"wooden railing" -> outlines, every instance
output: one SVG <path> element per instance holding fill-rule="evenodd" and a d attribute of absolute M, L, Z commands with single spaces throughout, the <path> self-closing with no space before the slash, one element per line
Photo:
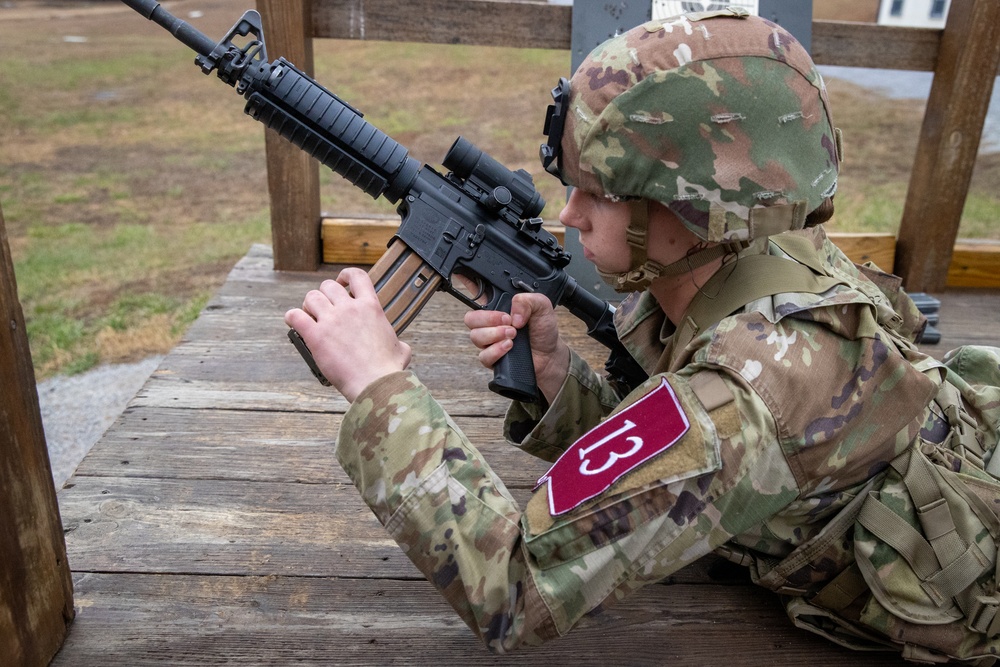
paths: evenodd
<path fill-rule="evenodd" d="M 949 275 L 984 276 L 986 285 L 1000 288 L 1000 253 L 993 247 L 963 246 L 962 258 L 974 268 L 970 271 L 952 262 L 961 216 L 971 178 L 992 88 L 1000 62 L 1000 3 L 995 0 L 953 0 L 944 30 L 879 26 L 875 24 L 813 21 L 812 50 L 818 64 L 924 71 L 935 72 L 898 236 L 891 239 L 895 252 L 893 266 L 910 291 L 935 291 L 955 282 Z M 519 0 L 258 0 L 271 53 L 283 55 L 309 73 L 313 69 L 312 42 L 314 38 L 359 39 L 561 49 L 570 49 L 572 6 Z M 313 270 L 323 261 L 318 163 L 269 131 L 266 144 L 275 266 L 277 270 Z"/>

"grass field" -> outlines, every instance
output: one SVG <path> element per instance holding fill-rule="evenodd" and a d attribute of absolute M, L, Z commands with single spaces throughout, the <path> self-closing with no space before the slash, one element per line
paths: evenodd
<path fill-rule="evenodd" d="M 242 114 L 242 99 L 219 81 L 199 74 L 190 51 L 161 29 L 115 2 L 47 4 L 15 3 L 0 10 L 0 196 L 38 377 L 82 371 L 98 363 L 127 361 L 170 350 L 233 265 L 254 242 L 270 242 L 262 127 Z M 437 165 L 455 137 L 462 134 L 511 168 L 528 168 L 548 202 L 545 218 L 557 218 L 563 187 L 542 172 L 536 159 L 542 118 L 551 87 L 569 68 L 568 52 L 428 45 L 322 41 L 317 44 L 317 79 L 365 113 L 368 120 L 408 147 L 416 159 Z M 836 80 L 829 85 L 835 116 L 845 134 L 847 155 L 832 229 L 896 231 L 923 112 L 920 102 L 885 100 Z M 962 227 L 961 236 L 1000 238 L 1000 155 L 980 157 Z M 169 9 L 213 37 L 221 36 L 251 3 L 244 0 L 179 0 Z M 392 211 L 323 171 L 323 210 L 342 214 Z"/>

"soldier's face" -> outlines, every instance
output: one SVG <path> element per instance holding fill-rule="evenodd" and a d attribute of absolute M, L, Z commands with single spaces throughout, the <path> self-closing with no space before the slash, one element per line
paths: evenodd
<path fill-rule="evenodd" d="M 631 261 L 631 251 L 626 242 L 626 231 L 630 218 L 630 206 L 623 202 L 614 202 L 601 195 L 590 193 L 578 188 L 573 188 L 569 200 L 559 216 L 560 222 L 564 225 L 578 230 L 585 257 L 603 271 L 612 272 L 620 272 L 629 270 Z"/>

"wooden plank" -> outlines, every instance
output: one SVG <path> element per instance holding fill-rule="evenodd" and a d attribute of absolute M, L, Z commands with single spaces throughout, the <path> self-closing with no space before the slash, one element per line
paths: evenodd
<path fill-rule="evenodd" d="M 150 379 L 131 402 L 134 407 L 201 409 L 225 409 L 257 411 L 344 412 L 348 403 L 334 390 L 321 386 L 309 372 L 301 359 L 289 345 L 285 347 L 264 346 L 257 354 L 235 355 L 200 351 L 189 347 L 184 353 L 172 356 Z M 431 350 L 424 339 L 410 338 L 407 333 L 403 336 L 417 349 L 410 367 L 430 389 L 438 402 L 453 416 L 500 417 L 506 412 L 508 402 L 499 396 L 483 390 L 492 375 L 479 365 L 467 336 L 452 345 L 439 345 L 436 352 Z M 276 350 L 284 357 L 280 363 L 260 358 Z M 469 352 L 464 360 L 455 355 L 464 348 Z M 241 379 L 231 379 L 241 373 L 240 366 L 247 370 Z"/>
<path fill-rule="evenodd" d="M 323 262 L 333 264 L 372 265 L 378 260 L 398 227 L 399 218 L 395 216 L 365 216 L 361 217 L 346 217 L 324 218 L 322 224 Z M 873 261 L 884 270 L 891 272 L 895 253 L 895 235 L 887 233 L 859 233 L 833 232 L 828 236 L 854 261 L 860 263 Z M 546 224 L 544 228 L 555 236 L 560 245 L 565 244 L 565 228 L 558 224 Z"/>
<path fill-rule="evenodd" d="M 356 39 L 506 46 L 524 48 L 571 49 L 572 6 L 513 0 L 412 0 L 404 4 L 390 0 L 315 0 L 312 13 L 312 36 L 319 38 Z M 817 20 L 813 22 L 812 44 L 814 59 L 820 64 L 930 71 L 934 69 L 942 30 L 907 28 L 859 23 Z"/>
<path fill-rule="evenodd" d="M 870 68 L 877 68 L 920 71 L 934 71 L 943 31 L 939 29 L 913 28 L 838 21 L 814 20 L 812 26 L 812 57 L 817 64 Z"/>
<path fill-rule="evenodd" d="M 75 472 L 78 477 L 130 477 L 168 479 L 249 481 L 306 484 L 350 484 L 349 480 L 336 461 L 334 444 L 341 420 L 341 414 L 218 410 L 202 410 L 132 407 L 108 430 L 98 447 L 85 459 Z M 550 465 L 502 441 L 502 417 L 455 417 L 456 423 L 488 460 L 509 488 L 530 489 Z"/>
<path fill-rule="evenodd" d="M 1000 290 L 968 289 L 950 289 L 945 292 L 936 294 L 941 300 L 939 329 L 942 335 L 940 342 L 934 346 L 922 345 L 920 350 L 940 359 L 950 350 L 963 345 L 985 345 L 1000 348 Z"/>
<path fill-rule="evenodd" d="M 829 233 L 829 237 L 854 263 L 863 264 L 870 261 L 886 272 L 891 273 L 894 265 L 896 238 L 893 234 L 885 233 L 854 233 L 838 232 L 840 233 Z"/>
<path fill-rule="evenodd" d="M 983 126 L 1000 60 L 1000 4 L 994 0 L 953 0 L 951 6 L 924 118 L 898 237 L 896 261 L 897 271 L 909 291 L 937 291 L 945 286 L 962 213 L 976 160 Z"/>
<path fill-rule="evenodd" d="M 398 228 L 400 220 L 398 216 L 371 216 L 369 217 L 348 218 L 342 217 L 324 218 L 321 223 L 322 255 L 324 262 L 334 264 L 375 264 L 381 256 Z"/>
<path fill-rule="evenodd" d="M 165 479 L 145 477 L 94 477 L 75 475 L 59 493 L 68 558 L 75 572 L 164 573 L 321 577 L 423 579 L 421 575 L 367 507 L 352 484 L 330 484 L 247 481 L 224 479 Z M 522 508 L 530 496 L 530 489 L 507 487 Z"/>
<path fill-rule="evenodd" d="M 68 555 L 74 571 L 273 575 L 369 577 L 385 566 L 398 577 L 418 579 L 420 575 L 363 502 L 352 484 L 300 484 L 222 480 L 183 480 L 74 476 L 59 493 Z"/>
<path fill-rule="evenodd" d="M 180 408 L 153 408 L 132 406 L 114 423 L 74 473 L 79 477 L 136 477 L 168 479 L 218 479 L 313 484 L 350 482 L 337 463 L 334 454 L 334 441 L 340 425 L 340 414 L 320 412 L 254 412 L 218 409 L 194 411 Z"/>
<path fill-rule="evenodd" d="M 0 405 L 0 565 L 0 665 L 45 665 L 62 644 L 74 612 L 72 585 L 39 406 L 33 367 L 22 308 L 19 302 L 13 264 L 3 214 L 0 209 L 0 376 L 3 396 Z"/>
<path fill-rule="evenodd" d="M 400 221 L 399 216 L 366 216 L 364 217 L 327 217 L 322 220 L 323 262 L 333 264 L 370 265 L 376 263 L 383 253 L 398 228 Z M 552 225 L 548 224 L 543 227 L 555 236 L 561 246 L 565 241 L 565 229 L 560 225 Z"/>
<path fill-rule="evenodd" d="M 312 14 L 313 36 L 323 38 L 426 42 L 448 44 L 469 44 L 531 48 L 570 49 L 572 7 L 514 0 L 413 0 L 403 3 L 392 0 L 314 0 Z"/>
<path fill-rule="evenodd" d="M 281 410 L 304 412 L 343 412 L 348 405 L 337 392 L 318 383 L 286 338 L 287 327 L 281 326 L 268 340 L 258 343 L 231 340 L 218 343 L 191 341 L 174 351 L 137 394 L 132 404 L 136 406 L 198 409 Z M 419 333 L 420 328 L 433 326 L 430 316 L 413 325 L 402 337 L 417 348 L 410 366 L 435 393 L 441 404 L 456 415 L 500 416 L 505 412 L 507 402 L 497 395 L 481 392 L 490 377 L 489 372 L 478 364 L 475 350 L 464 333 L 458 333 L 464 309 L 457 311 L 449 325 L 451 331 Z M 465 355 L 466 372 L 457 378 L 453 370 L 456 364 L 463 364 L 461 355 Z M 435 299 L 452 300 L 445 295 L 436 295 Z"/>
<path fill-rule="evenodd" d="M 947 287 L 957 287 L 1000 288 L 1000 243 L 994 242 L 976 242 L 960 240 L 954 248 L 947 276 Z"/>
<path fill-rule="evenodd" d="M 271 206 L 271 225 L 275 270 L 314 270 L 320 262 L 319 216 L 320 212 L 319 165 L 311 156 L 270 130 L 265 130 L 265 137 L 268 183 Z M 312 40 L 306 37 L 311 33 L 311 16 L 308 0 L 257 0 L 257 9 L 261 13 L 268 49 L 273 54 L 283 56 L 303 71 L 311 75 L 314 68 Z"/>
<path fill-rule="evenodd" d="M 653 585 L 584 621 L 564 639 L 499 657 L 488 653 L 428 582 L 419 581 L 326 579 L 277 576 L 221 577 L 216 576 L 80 574 L 75 581 L 81 608 L 77 626 L 53 667 L 130 667 L 135 664 L 180 666 L 232 663 L 243 665 L 310 664 L 362 665 L 407 664 L 547 666 L 571 663 L 579 665 L 696 665 L 719 664 L 721 646 L 727 662 L 737 665 L 763 664 L 886 667 L 907 664 L 894 654 L 852 652 L 791 626 L 774 595 L 748 585 Z"/>
<path fill-rule="evenodd" d="M 398 227 L 398 217 L 388 216 L 383 219 L 362 217 L 356 218 L 325 218 L 323 224 L 324 262 L 357 265 L 370 265 L 376 261 Z M 994 288 L 1000 287 L 1000 260 L 997 255 L 999 246 L 994 242 L 980 242 L 961 239 L 956 243 L 946 282 L 948 287 L 971 287 Z M 892 273 L 894 269 L 897 242 L 895 235 L 888 233 L 870 233 L 830 232 L 829 237 L 851 260 L 860 264 L 871 261 L 884 271 Z M 560 244 L 564 243 L 565 229 L 560 225 L 545 225 L 546 229 L 556 237 Z"/>

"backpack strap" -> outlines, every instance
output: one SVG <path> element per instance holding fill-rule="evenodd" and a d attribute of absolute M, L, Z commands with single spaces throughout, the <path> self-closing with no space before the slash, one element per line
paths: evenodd
<path fill-rule="evenodd" d="M 752 301 L 779 293 L 801 293 L 820 294 L 829 290 L 844 281 L 818 272 L 812 267 L 774 255 L 760 254 L 739 257 L 721 268 L 708 280 L 687 310 L 674 336 L 673 349 L 676 353 L 684 349 L 695 337 Z"/>
<path fill-rule="evenodd" d="M 848 532 L 854 525 L 857 517 L 870 491 L 874 488 L 875 479 L 871 479 L 860 492 L 825 525 L 817 536 L 796 548 L 793 552 L 771 567 L 756 583 L 784 595 L 802 595 L 810 593 L 808 589 L 799 587 L 790 583 L 801 578 L 794 575 L 823 557 L 825 552 L 830 546 L 841 543 Z M 827 608 L 838 609 L 848 606 L 858 595 L 845 599 L 858 587 L 848 583 L 848 575 L 835 584 L 841 575 L 837 576 L 822 589 L 821 593 L 835 605 Z M 857 595 L 865 591 L 857 590 Z"/>
<path fill-rule="evenodd" d="M 784 234 L 768 239 L 788 255 L 797 261 L 808 266 L 816 273 L 820 275 L 829 275 L 828 269 L 822 261 L 812 241 L 808 237 L 796 234 Z"/>
<path fill-rule="evenodd" d="M 962 507 L 972 510 L 995 539 L 1000 535 L 1000 520 L 976 495 L 968 490 L 960 479 L 953 480 L 929 460 L 921 449 L 913 447 L 890 464 L 901 477 L 914 504 L 922 533 L 881 502 L 876 494 L 870 494 L 858 517 L 858 523 L 901 555 L 919 578 L 921 588 L 942 609 L 954 602 L 967 620 L 968 627 L 991 637 L 1000 634 L 1000 600 L 996 588 L 996 571 L 991 591 L 976 582 L 988 569 L 997 567 L 997 554 L 985 554 L 974 541 L 967 543 L 959 534 L 947 499 L 941 490 L 948 487 L 962 498 Z M 867 560 L 859 560 L 858 564 L 868 580 L 877 586 L 879 579 Z"/>

